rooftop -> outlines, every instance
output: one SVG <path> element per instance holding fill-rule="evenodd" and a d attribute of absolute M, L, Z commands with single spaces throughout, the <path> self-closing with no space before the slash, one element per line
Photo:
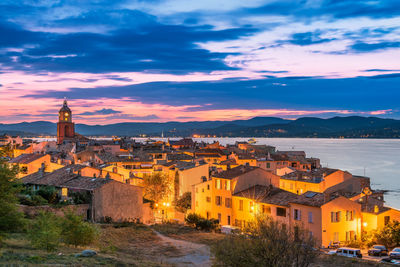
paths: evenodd
<path fill-rule="evenodd" d="M 23 154 L 9 161 L 9 163 L 23 164 L 27 164 L 32 162 L 36 160 L 45 156 L 45 154 Z"/>

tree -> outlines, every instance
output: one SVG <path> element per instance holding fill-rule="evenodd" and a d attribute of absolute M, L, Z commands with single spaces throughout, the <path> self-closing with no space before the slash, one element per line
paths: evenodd
<path fill-rule="evenodd" d="M 9 167 L 3 159 L 3 155 L 4 154 L 0 153 L 0 241 L 8 232 L 18 231 L 22 229 L 25 223 L 22 213 L 18 211 L 17 205 L 18 201 L 17 194 L 21 189 L 15 178 L 18 169 Z"/>
<path fill-rule="evenodd" d="M 258 217 L 243 230 L 245 234 L 237 235 L 229 235 L 213 247 L 216 265 L 227 266 L 266 266 L 270 267 L 287 266 L 305 267 L 309 266 L 316 256 L 315 242 L 308 232 L 299 227 L 291 228 L 269 217 Z"/>
<path fill-rule="evenodd" d="M 64 217 L 61 221 L 61 227 L 62 229 L 61 236 L 64 243 L 72 245 L 76 247 L 81 246 L 85 246 L 93 243 L 97 239 L 98 235 L 98 231 L 96 227 L 91 224 L 87 222 L 83 221 L 82 217 L 77 215 L 71 210 L 64 211 Z"/>
<path fill-rule="evenodd" d="M 60 219 L 55 214 L 48 212 L 40 212 L 31 225 L 28 229 L 28 237 L 33 247 L 44 249 L 48 251 L 54 251 L 58 246 L 60 241 L 61 233 L 61 229 L 59 221 Z"/>
<path fill-rule="evenodd" d="M 168 176 L 165 175 L 160 173 L 154 173 L 151 175 L 145 175 L 143 179 L 144 191 L 144 197 L 149 200 L 154 202 L 157 203 L 169 196 L 171 192 L 171 185 Z"/>
<path fill-rule="evenodd" d="M 177 210 L 184 213 L 189 209 L 191 208 L 191 194 L 190 192 L 186 192 L 179 198 L 178 198 L 175 204 Z"/>

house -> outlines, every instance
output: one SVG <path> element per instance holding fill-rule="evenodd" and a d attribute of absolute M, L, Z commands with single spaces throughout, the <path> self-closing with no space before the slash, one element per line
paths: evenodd
<path fill-rule="evenodd" d="M 51 171 L 63 167 L 62 165 L 55 163 L 51 162 L 51 156 L 48 154 L 35 154 L 31 153 L 33 154 L 23 154 L 15 158 L 11 159 L 8 163 L 15 166 L 18 166 L 19 170 L 20 170 L 18 174 L 17 173 L 17 178 L 21 178 L 25 176 L 33 173 L 38 171 L 38 170 L 44 166 L 48 171 Z"/>
<path fill-rule="evenodd" d="M 88 201 L 89 207 L 87 211 L 87 219 L 99 222 L 109 217 L 114 221 L 128 221 L 141 220 L 143 212 L 143 195 L 142 188 L 113 180 L 108 178 L 99 178 L 83 176 L 82 171 L 86 167 L 81 165 L 71 165 L 47 174 L 42 170 L 27 176 L 21 180 L 25 185 L 30 186 L 35 190 L 43 187 L 52 186 L 59 190 L 59 195 L 65 200 L 74 198 L 77 194 L 85 196 Z"/>
<path fill-rule="evenodd" d="M 271 173 L 254 166 L 240 166 L 218 173 L 212 174 L 209 180 L 197 184 L 193 186 L 192 197 L 192 210 L 207 218 L 217 218 L 222 225 L 233 225 L 232 215 L 232 196 L 236 193 L 246 189 L 254 185 L 272 185 L 278 188 L 279 182 L 279 177 Z"/>

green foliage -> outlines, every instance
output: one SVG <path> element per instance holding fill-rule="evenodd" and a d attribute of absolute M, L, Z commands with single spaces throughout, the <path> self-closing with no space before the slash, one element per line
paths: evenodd
<path fill-rule="evenodd" d="M 44 186 L 46 187 L 41 187 L 36 193 L 36 195 L 40 196 L 44 199 L 50 204 L 56 204 L 58 203 L 60 199 L 59 199 L 57 190 L 52 186 Z"/>
<path fill-rule="evenodd" d="M 209 231 L 217 229 L 219 225 L 219 221 L 215 219 L 206 219 L 199 215 L 195 213 L 191 213 L 186 216 L 185 221 L 187 224 L 200 230 Z"/>
<path fill-rule="evenodd" d="M 368 232 L 363 234 L 363 241 L 366 247 L 369 247 L 375 244 L 381 244 L 386 246 L 387 247 L 395 247 L 400 246 L 400 222 L 398 221 L 391 221 L 381 229 L 376 229 L 378 230 Z"/>
<path fill-rule="evenodd" d="M 177 199 L 176 203 L 175 204 L 177 210 L 183 213 L 184 213 L 189 209 L 191 208 L 191 194 L 190 192 L 186 192 L 180 197 L 182 198 Z"/>
<path fill-rule="evenodd" d="M 69 210 L 64 212 L 64 217 L 61 222 L 61 226 L 62 230 L 61 235 L 64 243 L 72 245 L 76 247 L 79 246 L 84 246 L 92 244 L 97 238 L 99 233 L 97 228 L 93 225 L 87 222 L 83 221 L 82 217 L 75 215 L 73 211 Z"/>
<path fill-rule="evenodd" d="M 58 246 L 60 241 L 61 231 L 61 227 L 59 221 L 60 220 L 57 216 L 52 213 L 48 212 L 40 212 L 28 229 L 28 237 L 33 247 L 42 249 L 46 249 L 48 251 L 52 251 L 56 250 Z"/>
<path fill-rule="evenodd" d="M 305 231 L 299 227 L 291 228 L 284 224 L 273 220 L 269 217 L 259 217 L 243 231 L 247 234 L 239 235 L 229 235 L 212 247 L 215 258 L 215 265 L 220 266 L 264 266 L 273 267 L 288 266 L 305 267 L 310 265 L 316 257 L 317 253 L 314 248 L 315 242 L 313 238 Z"/>
<path fill-rule="evenodd" d="M 72 197 L 74 205 L 75 204 L 89 204 L 91 200 L 91 198 L 90 194 L 86 191 L 84 192 L 74 192 L 70 193 L 70 197 Z"/>
<path fill-rule="evenodd" d="M 154 202 L 157 203 L 164 199 L 171 193 L 170 184 L 168 176 L 158 172 L 151 175 L 145 175 L 143 179 L 144 193 L 144 197 L 149 200 Z"/>
<path fill-rule="evenodd" d="M 4 237 L 7 233 L 11 232 L 20 231 L 25 226 L 25 221 L 22 213 L 18 211 L 17 205 L 18 201 L 17 195 L 21 188 L 17 182 L 15 176 L 17 172 L 16 168 L 12 168 L 8 167 L 6 163 L 2 160 L 1 160 L 4 154 L 0 153 L 0 237 Z"/>

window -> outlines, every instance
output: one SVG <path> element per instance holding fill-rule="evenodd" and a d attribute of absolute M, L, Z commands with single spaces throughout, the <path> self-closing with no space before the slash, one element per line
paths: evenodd
<path fill-rule="evenodd" d="M 354 211 L 346 211 L 346 221 L 353 221 L 354 217 Z"/>
<path fill-rule="evenodd" d="M 222 202 L 222 197 L 220 196 L 216 196 L 216 201 L 215 202 L 217 206 L 221 206 Z"/>
<path fill-rule="evenodd" d="M 29 169 L 25 166 L 24 166 L 22 167 L 21 167 L 20 171 L 22 172 L 20 173 L 27 174 L 28 170 Z"/>
<path fill-rule="evenodd" d="M 220 179 L 216 179 L 216 189 L 221 189 L 221 180 Z"/>
<path fill-rule="evenodd" d="M 226 181 L 226 190 L 231 190 L 231 181 L 227 180 L 229 181 Z"/>
<path fill-rule="evenodd" d="M 353 231 L 346 231 L 346 241 L 355 240 L 355 232 Z"/>
<path fill-rule="evenodd" d="M 340 222 L 341 215 L 341 211 L 337 211 L 339 212 L 331 212 L 331 222 Z"/>
<path fill-rule="evenodd" d="M 227 208 L 231 208 L 232 204 L 231 206 L 231 198 L 225 198 L 225 207 Z"/>
<path fill-rule="evenodd" d="M 231 218 L 228 214 L 227 219 L 227 224 L 230 225 L 231 223 Z"/>
<path fill-rule="evenodd" d="M 270 166 L 270 163 L 267 163 L 267 167 L 269 170 Z"/>
<path fill-rule="evenodd" d="M 300 221 L 301 219 L 301 210 L 297 209 L 294 209 L 294 220 L 296 220 Z"/>
<path fill-rule="evenodd" d="M 313 213 L 312 212 L 308 212 L 308 221 L 309 223 L 313 223 Z"/>
<path fill-rule="evenodd" d="M 390 216 L 385 216 L 384 219 L 384 225 L 387 225 L 390 221 Z"/>
<path fill-rule="evenodd" d="M 278 207 L 277 206 L 276 211 L 277 216 L 284 217 L 286 217 L 286 208 L 282 208 Z"/>
<path fill-rule="evenodd" d="M 239 200 L 239 210 L 242 211 L 243 211 L 243 200 Z"/>
<path fill-rule="evenodd" d="M 271 212 L 271 207 L 270 206 L 262 205 L 262 213 L 266 214 L 270 214 Z"/>
<path fill-rule="evenodd" d="M 210 212 L 207 211 L 206 214 L 206 218 L 209 219 L 210 219 Z"/>
<path fill-rule="evenodd" d="M 207 190 L 210 190 L 210 185 L 208 183 L 207 188 Z"/>
<path fill-rule="evenodd" d="M 206 202 L 211 202 L 211 197 L 207 196 L 206 198 Z"/>
<path fill-rule="evenodd" d="M 339 232 L 334 232 L 334 237 L 333 235 L 334 242 L 339 242 Z"/>

